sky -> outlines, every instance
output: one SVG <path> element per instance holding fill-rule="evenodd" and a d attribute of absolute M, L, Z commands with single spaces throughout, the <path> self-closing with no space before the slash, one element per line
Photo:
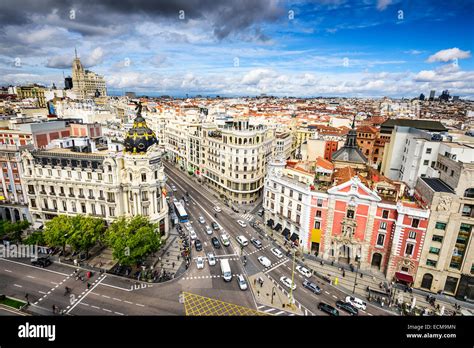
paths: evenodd
<path fill-rule="evenodd" d="M 474 2 L 469 0 L 444 1 L 432 0 L 365 0 L 361 1 L 339 0 L 304 1 L 300 0 L 238 0 L 234 1 L 200 0 L 149 1 L 141 0 L 62 0 L 1 0 L 0 5 L 0 86 L 17 85 L 29 83 L 64 86 L 63 74 L 70 75 L 75 48 L 84 66 L 105 77 L 109 94 L 122 94 L 129 90 L 138 94 L 183 96 L 188 95 L 253 96 L 263 94 L 279 96 L 312 97 L 319 96 L 412 98 L 436 90 L 438 95 L 447 88 L 454 95 L 474 100 L 474 63 L 473 59 L 474 33 Z"/>

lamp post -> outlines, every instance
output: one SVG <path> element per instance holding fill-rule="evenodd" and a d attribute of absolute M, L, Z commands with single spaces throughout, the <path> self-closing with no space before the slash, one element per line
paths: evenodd
<path fill-rule="evenodd" d="M 294 249 L 293 252 L 293 261 L 292 272 L 292 276 L 290 290 L 290 296 L 289 294 L 290 302 L 290 306 L 293 310 L 294 308 L 293 290 L 294 281 L 295 265 L 296 253 L 296 249 Z"/>
<path fill-rule="evenodd" d="M 272 291 L 271 304 L 273 304 L 273 301 L 275 293 L 275 286 L 273 286 Z"/>
<path fill-rule="evenodd" d="M 352 291 L 354 295 L 355 291 L 355 288 L 357 284 L 358 269 L 356 266 L 356 271 L 354 281 L 353 291 Z"/>

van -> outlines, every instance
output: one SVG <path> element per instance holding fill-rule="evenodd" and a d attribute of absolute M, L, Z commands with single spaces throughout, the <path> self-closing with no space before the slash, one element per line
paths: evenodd
<path fill-rule="evenodd" d="M 222 234 L 221 236 L 222 244 L 227 247 L 230 245 L 230 241 L 227 235 L 226 234 Z"/>
<path fill-rule="evenodd" d="M 242 235 L 240 235 L 236 237 L 236 239 L 240 245 L 244 247 L 248 245 L 248 240 Z"/>
<path fill-rule="evenodd" d="M 232 275 L 231 270 L 228 259 L 222 259 L 221 258 L 220 263 L 222 274 L 224 281 L 228 282 L 232 280 Z"/>
<path fill-rule="evenodd" d="M 355 307 L 362 310 L 366 310 L 366 303 L 360 299 L 355 297 L 349 296 L 346 297 L 346 302 L 349 303 Z"/>

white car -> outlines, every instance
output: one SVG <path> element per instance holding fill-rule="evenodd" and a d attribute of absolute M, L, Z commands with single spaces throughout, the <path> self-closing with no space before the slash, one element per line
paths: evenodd
<path fill-rule="evenodd" d="M 240 226 L 244 228 L 248 226 L 247 225 L 244 221 L 240 220 L 237 220 L 237 222 Z"/>
<path fill-rule="evenodd" d="M 248 245 L 248 241 L 246 237 L 242 235 L 240 235 L 236 237 L 236 239 L 241 246 L 244 247 Z"/>
<path fill-rule="evenodd" d="M 258 259 L 259 262 L 265 267 L 269 267 L 271 266 L 271 262 L 267 257 L 263 256 L 259 256 Z"/>
<path fill-rule="evenodd" d="M 366 302 L 365 302 L 358 298 L 350 296 L 347 296 L 345 300 L 352 305 L 358 309 L 365 310 L 366 310 Z"/>
<path fill-rule="evenodd" d="M 304 267 L 300 265 L 297 265 L 296 268 L 297 271 L 304 276 L 308 278 L 310 278 L 312 275 L 311 271 Z"/>
<path fill-rule="evenodd" d="M 197 239 L 197 235 L 195 231 L 193 230 L 192 229 L 189 233 L 191 239 L 193 240 Z"/>
<path fill-rule="evenodd" d="M 227 247 L 230 245 L 230 241 L 227 235 L 226 234 L 222 234 L 221 236 L 222 244 Z"/>
<path fill-rule="evenodd" d="M 213 253 L 208 253 L 207 256 L 209 264 L 209 266 L 213 266 L 216 265 L 216 259 Z"/>
<path fill-rule="evenodd" d="M 281 258 L 283 257 L 283 253 L 277 248 L 271 248 L 271 251 L 276 257 Z"/>
<path fill-rule="evenodd" d="M 185 228 L 189 231 L 193 230 L 193 228 L 190 222 L 186 222 L 185 224 Z"/>
<path fill-rule="evenodd" d="M 220 212 L 222 211 L 220 207 L 216 206 L 215 205 L 214 210 L 219 213 Z"/>
<path fill-rule="evenodd" d="M 246 281 L 243 275 L 239 275 L 238 274 L 237 279 L 239 286 L 239 288 L 243 291 L 247 290 L 248 286 Z"/>
<path fill-rule="evenodd" d="M 210 226 L 206 225 L 205 228 L 207 234 L 210 235 L 214 232 L 213 231 Z"/>
<path fill-rule="evenodd" d="M 197 269 L 203 269 L 204 267 L 204 259 L 202 257 L 198 257 L 196 260 Z"/>
<path fill-rule="evenodd" d="M 177 189 L 175 185 L 171 185 L 171 188 L 174 193 L 175 191 L 176 193 Z"/>
<path fill-rule="evenodd" d="M 206 222 L 203 216 L 199 216 L 198 220 L 201 224 L 205 224 Z"/>
<path fill-rule="evenodd" d="M 285 286 L 294 290 L 296 289 L 296 284 L 292 283 L 291 279 L 285 276 L 284 276 L 280 278 L 280 280 Z"/>

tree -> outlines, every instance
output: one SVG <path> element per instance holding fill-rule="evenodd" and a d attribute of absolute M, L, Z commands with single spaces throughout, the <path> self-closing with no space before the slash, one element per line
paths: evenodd
<path fill-rule="evenodd" d="M 106 242 L 113 250 L 113 256 L 120 264 L 129 266 L 136 264 L 149 254 L 158 250 L 161 244 L 161 237 L 156 231 L 159 225 L 151 223 L 148 218 L 139 215 L 132 218 L 120 218 L 113 223 L 108 229 L 106 235 Z"/>
<path fill-rule="evenodd" d="M 36 231 L 23 240 L 23 243 L 29 245 L 37 245 L 44 246 L 46 243 L 44 239 L 44 236 L 42 231 Z"/>
<path fill-rule="evenodd" d="M 26 220 L 21 220 L 23 221 L 18 221 L 13 223 L 9 221 L 1 221 L 0 224 L 0 238 L 3 238 L 8 237 L 9 240 L 13 242 L 17 242 L 21 241 L 21 236 L 24 230 L 28 228 L 31 224 Z"/>
<path fill-rule="evenodd" d="M 46 222 L 44 230 L 44 239 L 48 246 L 61 247 L 63 248 L 63 253 L 64 253 L 68 238 L 71 233 L 73 233 L 73 228 L 72 217 L 65 215 L 58 215 L 51 220 Z"/>
<path fill-rule="evenodd" d="M 100 240 L 105 230 L 105 225 L 104 220 L 87 216 L 77 215 L 72 218 L 71 220 L 73 228 L 67 239 L 67 243 L 71 246 L 73 250 L 78 251 L 86 251 L 86 257 L 88 257 L 89 250 Z"/>

